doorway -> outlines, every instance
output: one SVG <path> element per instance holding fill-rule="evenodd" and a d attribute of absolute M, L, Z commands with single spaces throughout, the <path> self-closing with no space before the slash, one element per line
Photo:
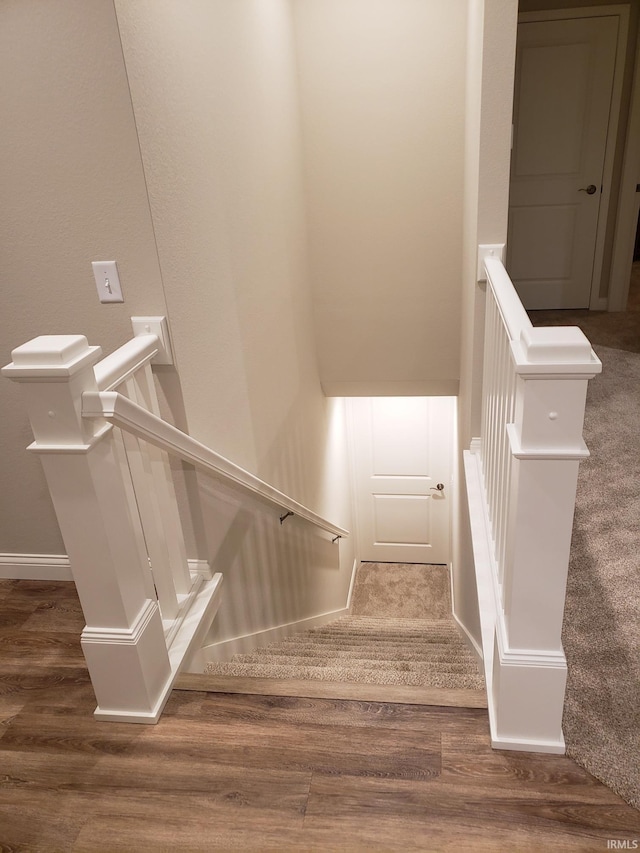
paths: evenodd
<path fill-rule="evenodd" d="M 514 108 L 514 134 L 511 173 L 507 268 L 527 310 L 605 308 L 599 295 L 607 214 L 609 209 L 614 155 L 626 42 L 628 12 L 617 6 L 606 9 L 563 10 L 521 14 L 518 30 Z"/>
<path fill-rule="evenodd" d="M 449 563 L 452 495 L 452 460 L 456 397 L 358 397 L 347 400 L 347 414 L 352 466 L 354 505 L 359 558 L 363 561 L 398 563 Z"/>

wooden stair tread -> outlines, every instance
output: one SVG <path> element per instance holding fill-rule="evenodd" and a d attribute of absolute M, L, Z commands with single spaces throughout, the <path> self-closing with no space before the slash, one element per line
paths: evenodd
<path fill-rule="evenodd" d="M 401 685 L 356 684 L 355 683 L 245 677 L 184 673 L 176 681 L 173 689 L 204 692 L 247 694 L 362 701 L 450 707 L 487 708 L 486 692 L 482 689 L 417 687 Z"/>

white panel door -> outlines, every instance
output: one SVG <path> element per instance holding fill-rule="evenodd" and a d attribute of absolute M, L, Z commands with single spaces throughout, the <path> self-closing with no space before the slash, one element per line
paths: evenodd
<path fill-rule="evenodd" d="M 519 23 L 514 106 L 514 142 L 511 171 L 507 267 L 525 307 L 530 309 L 589 308 L 605 153 L 611 104 L 619 18 L 615 16 Z"/>
<path fill-rule="evenodd" d="M 359 556 L 361 560 L 380 562 L 448 563 L 450 555 L 451 464 L 454 398 L 379 397 L 375 398 L 352 398 L 349 402 Z"/>

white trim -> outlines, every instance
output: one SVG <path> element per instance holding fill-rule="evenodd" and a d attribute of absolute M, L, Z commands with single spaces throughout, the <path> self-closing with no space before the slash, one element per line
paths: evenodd
<path fill-rule="evenodd" d="M 13 380 L 40 382 L 44 381 L 64 382 L 87 366 L 93 364 L 99 360 L 102 350 L 100 346 L 88 346 L 86 337 L 81 335 L 57 336 L 42 335 L 35 338 L 16 348 L 12 352 L 13 361 L 1 369 L 1 374 Z"/>
<path fill-rule="evenodd" d="M 550 754 L 557 754 L 564 755 L 566 751 L 564 737 L 557 741 L 551 740 L 540 740 L 520 738 L 516 739 L 494 735 L 492 729 L 491 738 L 491 748 L 508 750 Z"/>
<path fill-rule="evenodd" d="M 518 670 L 530 674 L 535 670 L 543 677 L 550 676 L 552 682 L 563 684 L 566 677 L 566 660 L 562 651 L 510 649 L 506 644 L 506 633 L 497 580 L 497 573 L 490 547 L 491 537 L 480 467 L 480 455 L 465 450 L 463 456 L 468 499 L 473 552 L 477 584 L 482 640 L 484 671 L 486 683 L 491 742 L 493 748 L 557 754 L 565 754 L 565 745 L 561 730 L 556 738 L 540 739 L 523 735 L 514 737 L 500 733 L 498 723 L 498 698 L 495 693 L 501 689 L 494 676 L 494 669 L 497 676 L 512 673 L 517 680 Z M 564 693 L 557 690 L 549 701 L 561 702 Z"/>
<path fill-rule="evenodd" d="M 107 423 L 98 428 L 91 439 L 89 443 L 77 444 L 46 444 L 35 441 L 28 445 L 26 450 L 37 454 L 86 454 L 90 452 L 96 444 L 109 434 L 113 427 L 111 424 Z"/>
<path fill-rule="evenodd" d="M 473 553 L 477 586 L 484 668 L 489 710 L 491 732 L 495 731 L 495 709 L 492 702 L 493 690 L 493 659 L 497 612 L 499 604 L 499 596 L 494 587 L 492 565 L 492 557 L 489 545 L 491 538 L 486 516 L 479 454 L 464 450 L 463 457 L 468 500 Z M 478 444 L 475 438 L 472 442 Z"/>
<path fill-rule="evenodd" d="M 218 573 L 209 581 L 204 581 L 198 591 L 197 597 L 184 620 L 168 651 L 170 668 L 170 673 L 161 688 L 157 699 L 152 709 L 143 711 L 96 708 L 94 718 L 101 721 L 129 722 L 141 724 L 153 724 L 157 723 L 180 672 L 186 670 L 186 662 L 196 651 L 206 633 L 209 629 L 219 607 L 221 598 L 222 575 Z M 139 630 L 133 642 L 129 637 L 130 631 L 116 631 L 110 630 L 101 632 L 107 639 L 96 642 L 96 646 L 105 642 L 135 646 L 142 634 Z M 151 606 L 148 610 L 157 612 L 156 602 L 148 602 Z M 83 631 L 83 648 L 86 640 Z M 94 636 L 98 638 L 97 632 Z"/>
<path fill-rule="evenodd" d="M 356 480 L 356 463 L 354 413 L 354 402 L 351 397 L 345 397 L 345 414 L 347 450 L 349 473 L 351 516 L 354 529 L 354 533 L 356 553 L 356 560 L 359 564 L 359 556 L 362 551 L 361 544 L 361 536 L 362 524 L 360 520 L 360 515 L 355 486 Z"/>
<path fill-rule="evenodd" d="M 0 579 L 63 581 L 74 581 L 69 558 L 66 554 L 57 555 L 8 553 L 0 553 Z M 205 560 L 188 559 L 189 572 L 201 575 L 204 580 L 210 580 L 212 576 L 209 564 Z"/>
<path fill-rule="evenodd" d="M 123 628 L 93 627 L 85 626 L 81 634 L 81 643 L 107 645 L 113 644 L 120 645 L 137 645 L 146 629 L 158 610 L 157 602 L 147 599 L 131 627 Z"/>
<path fill-rule="evenodd" d="M 635 65 L 622 170 L 620 181 L 619 199 L 615 229 L 607 310 L 612 311 L 625 311 L 627 306 L 631 272 L 640 205 L 640 194 L 636 190 L 636 186 L 640 181 L 640 32 L 636 45 Z"/>
<path fill-rule="evenodd" d="M 478 283 L 486 282 L 487 278 L 485 263 L 485 259 L 489 257 L 497 257 L 504 264 L 506 261 L 506 243 L 498 244 L 478 244 L 477 279 Z M 512 139 L 513 137 L 513 124 L 512 126 Z"/>
<path fill-rule="evenodd" d="M 351 612 L 351 604 L 353 592 L 354 589 L 357 571 L 359 564 L 359 560 L 356 558 L 353 563 L 351 576 L 347 599 L 346 608 L 347 612 Z"/>
<path fill-rule="evenodd" d="M 197 666 L 203 659 L 205 664 L 212 661 L 218 662 L 230 660 L 235 654 L 245 654 L 293 635 L 327 623 L 344 616 L 349 615 L 349 608 L 345 607 L 340 609 L 284 624 L 250 634 L 244 635 L 210 644 L 202 648 L 202 654 L 198 659 Z M 189 671 L 202 672 L 201 668 Z"/>
<path fill-rule="evenodd" d="M 73 581 L 73 576 L 71 570 L 68 556 L 63 555 L 4 553 L 0 555 L 0 579 L 36 580 L 55 581 Z"/>
<path fill-rule="evenodd" d="M 589 457 L 590 453 L 583 439 L 580 439 L 580 448 L 533 448 L 523 449 L 521 443 L 515 423 L 508 423 L 506 427 L 511 453 L 513 457 L 523 460 L 582 460 Z"/>
<path fill-rule="evenodd" d="M 460 619 L 454 610 L 452 610 L 453 617 L 462 634 L 465 641 L 470 649 L 475 655 L 480 665 L 484 670 L 484 664 L 483 662 L 484 658 L 481 646 L 478 643 Z"/>
<path fill-rule="evenodd" d="M 209 562 L 199 559 L 188 559 L 187 561 L 189 570 L 192 575 L 196 574 L 201 575 L 204 580 L 211 580 L 213 576 Z"/>
<path fill-rule="evenodd" d="M 518 23 L 525 23 L 600 17 L 619 17 L 619 22 L 608 129 L 603 167 L 601 195 L 593 265 L 589 309 L 594 310 L 607 310 L 607 298 L 599 295 L 602 275 L 607 224 L 611 215 L 610 206 L 612 190 L 615 153 L 620 122 L 621 106 L 629 29 L 630 5 L 619 4 L 610 6 L 598 6 L 525 12 L 518 14 Z"/>

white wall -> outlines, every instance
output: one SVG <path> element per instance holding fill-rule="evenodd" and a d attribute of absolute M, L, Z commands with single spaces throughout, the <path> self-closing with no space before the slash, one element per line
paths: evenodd
<path fill-rule="evenodd" d="M 459 373 L 464 122 L 466 0 L 294 0 L 315 314 L 321 380 L 327 393 L 351 395 L 402 394 L 457 394 Z"/>
<path fill-rule="evenodd" d="M 288 0 L 245 0 L 241 3 L 206 0 L 140 0 L 134 4 L 117 0 L 116 7 L 148 188 L 169 316 L 181 383 L 181 401 L 166 381 L 167 406 L 176 414 L 182 405 L 191 435 L 342 526 L 350 527 L 346 463 L 342 462 L 341 403 L 324 398 L 318 378 L 310 298 L 301 146 L 291 8 Z M 349 541 L 341 542 L 342 562 L 338 561 L 338 546 L 294 519 L 281 526 L 276 511 L 242 501 L 211 483 L 200 480 L 204 521 L 194 533 L 200 553 L 226 575 L 223 601 L 209 641 L 225 639 L 345 606 L 354 548 Z"/>
<path fill-rule="evenodd" d="M 286 0 L 243 2 L 144 2 L 19 0 L 0 4 L 0 68 L 3 85 L 2 159 L 3 203 L 0 210 L 3 250 L 3 364 L 10 360 L 10 349 L 41 333 L 84 333 L 108 352 L 130 337 L 130 314 L 167 314 L 180 374 L 168 367 L 159 371 L 164 410 L 176 423 L 227 456 L 343 526 L 350 527 L 341 402 L 323 397 L 316 368 L 308 279 L 297 94 L 290 7 Z M 345 605 L 354 548 L 348 540 L 336 545 L 294 520 L 280 528 L 277 511 L 242 503 L 206 483 L 200 513 L 194 500 L 195 475 L 188 470 L 179 484 L 191 539 L 190 555 L 209 559 L 226 574 L 219 632 L 253 632 L 280 620 L 291 621 Z M 0 384 L 3 406 L 1 458 L 2 472 L 0 553 L 64 553 L 38 461 L 23 450 L 31 439 L 17 388 L 4 379 Z M 122 305 L 99 305 L 89 261 L 114 258 L 118 261 L 126 302 Z"/>
<path fill-rule="evenodd" d="M 181 378 L 169 368 L 160 375 L 165 408 L 178 425 L 314 509 L 350 527 L 341 402 L 322 396 L 316 366 L 309 268 L 314 270 L 315 315 L 323 382 L 332 392 L 454 394 L 462 374 L 461 439 L 464 446 L 475 419 L 473 321 L 479 303 L 471 270 L 478 234 L 492 243 L 502 236 L 504 137 L 514 1 L 486 0 L 491 49 L 507 51 L 483 70 L 481 112 L 465 102 L 467 2 L 446 0 L 186 0 L 91 1 L 8 0 L 0 5 L 0 65 L 3 115 L 2 202 L 0 216 L 4 247 L 2 333 L 6 364 L 11 348 L 40 333 L 83 333 L 109 351 L 128 337 L 130 314 L 168 314 Z M 191 516 L 193 547 L 226 572 L 226 608 L 221 611 L 218 639 L 343 605 L 353 557 L 352 542 L 328 549 L 326 540 L 261 509 L 249 518 L 233 497 L 207 484 L 202 517 Z M 2 482 L 0 552 L 61 553 L 63 548 L 37 461 L 22 450 L 31 441 L 15 386 L 3 380 L 0 461 Z M 127 302 L 101 307 L 95 295 L 90 260 L 117 258 Z M 462 617 L 473 622 L 473 588 L 458 587 Z M 264 575 L 257 562 L 258 544 L 276 560 Z M 193 495 L 195 476 L 186 472 L 183 510 Z M 296 54 L 292 8 L 300 47 Z"/>
<path fill-rule="evenodd" d="M 517 18 L 517 0 L 470 0 L 469 10 L 466 101 L 464 227 L 461 368 L 458 435 L 460 455 L 468 447 L 472 438 L 479 435 L 481 412 L 481 378 L 483 351 L 485 286 L 477 284 L 477 246 L 481 243 L 506 243 L 508 204 L 511 125 Z M 471 635 L 480 645 L 480 627 L 463 469 L 459 463 L 460 512 L 457 516 L 458 528 L 454 532 L 454 603 L 456 614 Z"/>
<path fill-rule="evenodd" d="M 90 342 L 110 351 L 130 337 L 130 315 L 164 313 L 166 309 L 134 119 L 112 0 L 65 0 L 51 4 L 36 0 L 9 0 L 0 4 L 0 149 L 0 187 L 0 241 L 2 248 L 0 311 L 1 364 L 9 363 L 13 348 L 40 334 L 86 334 Z M 0 553 L 65 553 L 38 458 L 24 450 L 32 438 L 17 384 L 0 379 Z M 92 273 L 91 260 L 117 259 L 126 303 L 100 305 Z"/>

